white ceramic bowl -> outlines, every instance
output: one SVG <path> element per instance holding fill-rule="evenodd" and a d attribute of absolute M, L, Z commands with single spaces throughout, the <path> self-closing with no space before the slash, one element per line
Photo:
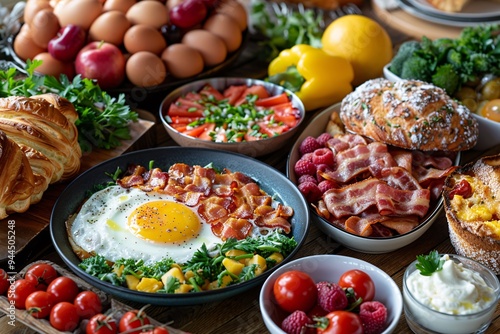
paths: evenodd
<path fill-rule="evenodd" d="M 431 226 L 439 214 L 443 206 L 443 200 L 441 197 L 434 208 L 431 208 L 428 214 L 422 222 L 415 228 L 406 234 L 385 238 L 365 237 L 350 233 L 333 225 L 316 213 L 314 209 L 311 210 L 311 219 L 323 232 L 331 237 L 338 242 L 349 248 L 360 252 L 376 254 L 385 253 L 393 251 L 403 247 L 413 242 L 423 235 Z M 316 137 L 323 133 L 332 112 L 340 110 L 340 102 L 324 110 L 314 117 L 300 135 L 292 148 L 288 158 L 286 172 L 289 179 L 297 185 L 297 178 L 295 175 L 294 166 L 300 157 L 299 148 L 302 141 L 308 136 Z M 461 155 L 458 155 L 456 163 L 458 164 Z"/>
<path fill-rule="evenodd" d="M 416 269 L 416 260 L 406 269 L 403 280 L 404 311 L 407 322 L 409 326 L 415 333 L 434 334 L 442 333 L 447 334 L 453 334 L 484 333 L 489 326 L 493 318 L 500 296 L 500 284 L 498 279 L 490 269 L 471 259 L 453 254 L 449 254 L 450 258 L 455 262 L 463 264 L 464 267 L 478 272 L 489 286 L 494 289 L 495 299 L 491 305 L 482 311 L 466 315 L 455 315 L 443 313 L 432 309 L 415 298 L 408 288 L 407 279 Z"/>
<path fill-rule="evenodd" d="M 280 86 L 272 83 L 257 79 L 243 78 L 210 78 L 196 81 L 185 85 L 171 92 L 162 102 L 160 108 L 159 117 L 167 132 L 175 142 L 181 146 L 195 147 L 199 147 L 229 151 L 242 154 L 253 157 L 257 157 L 271 153 L 283 147 L 296 133 L 304 119 L 305 112 L 304 105 L 296 95 Z M 263 85 L 272 96 L 286 92 L 290 97 L 293 106 L 299 110 L 301 116 L 299 121 L 295 127 L 281 135 L 256 141 L 233 143 L 221 143 L 198 139 L 181 133 L 173 128 L 168 122 L 166 116 L 169 106 L 179 97 L 189 92 L 198 91 L 207 84 L 211 84 L 215 89 L 221 91 L 232 85 Z"/>
<path fill-rule="evenodd" d="M 478 141 L 474 149 L 479 150 L 486 150 L 500 144 L 500 136 L 498 135 L 500 132 L 500 122 L 496 122 L 485 118 L 475 113 L 472 113 L 473 117 L 478 121 L 479 129 L 479 136 Z M 402 79 L 389 70 L 390 64 L 387 64 L 383 70 L 384 77 L 389 80 L 395 82 Z"/>
<path fill-rule="evenodd" d="M 386 334 L 393 333 L 397 325 L 402 313 L 403 303 L 401 292 L 393 279 L 382 270 L 375 266 L 365 261 L 359 259 L 337 255 L 315 255 L 297 259 L 286 264 L 277 270 L 268 277 L 264 283 L 260 291 L 259 302 L 262 316 L 267 329 L 273 334 L 286 334 L 280 327 L 283 319 L 286 316 L 275 302 L 273 295 L 273 287 L 274 283 L 279 276 L 285 272 L 293 270 L 298 270 L 303 271 L 310 275 L 315 282 L 326 281 L 337 282 L 342 274 L 348 270 L 355 269 L 359 269 L 369 274 L 375 284 L 376 291 L 374 300 L 380 301 L 386 306 L 388 313 L 387 322 L 387 326 L 382 334 Z"/>

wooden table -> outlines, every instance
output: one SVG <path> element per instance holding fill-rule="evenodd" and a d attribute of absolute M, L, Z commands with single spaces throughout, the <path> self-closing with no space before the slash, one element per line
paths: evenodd
<path fill-rule="evenodd" d="M 267 333 L 260 312 L 258 298 L 260 287 L 256 287 L 237 296 L 221 301 L 208 304 L 184 307 L 167 307 L 151 306 L 147 313 L 161 322 L 173 321 L 172 326 L 192 333 Z M 296 255 L 296 258 L 317 254 L 336 254 L 354 257 L 370 262 L 385 271 L 393 278 L 400 288 L 405 268 L 420 254 L 424 254 L 434 249 L 442 253 L 455 253 L 448 236 L 447 222 L 442 211 L 431 228 L 417 241 L 399 250 L 389 253 L 376 255 L 357 252 L 340 245 L 324 234 L 312 223 L 305 243 Z M 257 58 L 258 48 L 252 42 L 234 66 L 224 73 L 220 73 L 221 76 L 240 76 L 262 78 L 266 73 L 266 64 Z M 29 248 L 15 260 L 26 263 L 39 259 L 49 260 L 59 264 L 64 264 L 52 246 L 48 231 L 44 231 Z M 289 145 L 281 150 L 259 159 L 284 173 L 287 156 L 294 141 L 290 141 Z M 141 101 L 136 101 L 138 106 L 157 114 L 160 101 L 165 94 L 141 97 Z M 172 146 L 176 145 L 169 137 L 161 125 L 157 124 L 154 129 L 156 142 L 147 145 L 156 146 Z M 7 325 L 7 320 L 4 316 L 0 321 L 1 333 L 34 333 L 30 330 L 19 323 L 14 327 Z M 470 151 L 464 153 L 464 162 L 472 160 L 482 155 L 500 152 L 500 146 L 486 152 Z M 500 308 L 497 308 L 494 321 L 486 333 L 500 333 Z M 412 333 L 407 325 L 403 313 L 395 333 Z M 389 27 L 389 31 L 393 37 L 395 44 L 409 37 Z M 131 306 L 141 308 L 141 304 L 123 301 Z M 314 115 L 308 114 L 308 121 Z M 370 15 L 370 7 L 365 10 Z"/>

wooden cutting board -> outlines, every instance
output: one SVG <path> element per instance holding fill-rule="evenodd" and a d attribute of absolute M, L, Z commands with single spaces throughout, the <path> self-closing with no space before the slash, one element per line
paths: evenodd
<path fill-rule="evenodd" d="M 21 251 L 43 231 L 49 227 L 51 211 L 59 195 L 69 182 L 66 182 L 50 185 L 43 195 L 42 200 L 38 203 L 31 206 L 28 211 L 21 214 L 13 214 L 6 218 L 0 221 L 0 263 L 12 260 L 11 264 L 15 264 L 15 255 Z M 121 146 L 112 150 L 95 149 L 90 153 L 83 156 L 80 171 L 81 173 L 99 163 L 145 145 L 141 145 L 141 143 L 150 139 L 150 133 L 155 124 L 155 119 L 153 115 L 144 111 L 139 111 L 139 120 L 131 124 L 130 129 L 132 139 L 123 141 Z M 21 262 L 20 258 L 17 262 Z"/>

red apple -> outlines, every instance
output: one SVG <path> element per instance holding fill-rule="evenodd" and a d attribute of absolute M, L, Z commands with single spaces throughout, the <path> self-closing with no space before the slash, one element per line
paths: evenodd
<path fill-rule="evenodd" d="M 84 29 L 76 25 L 70 24 L 60 29 L 57 35 L 49 41 L 48 46 L 48 51 L 53 57 L 57 59 L 65 62 L 74 60 L 77 54 L 80 50 L 86 43 L 86 33 Z"/>
<path fill-rule="evenodd" d="M 110 43 L 96 41 L 88 44 L 80 50 L 75 60 L 75 66 L 76 74 L 80 74 L 84 78 L 95 79 L 102 89 L 106 89 L 116 87 L 121 84 L 125 77 L 125 65 L 126 61 L 124 56 L 118 47 Z"/>

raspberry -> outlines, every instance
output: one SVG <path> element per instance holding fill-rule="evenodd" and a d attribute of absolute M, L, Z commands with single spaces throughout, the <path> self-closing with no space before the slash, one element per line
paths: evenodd
<path fill-rule="evenodd" d="M 303 160 L 312 162 L 313 154 L 313 152 L 309 152 L 311 153 L 307 153 L 301 156 L 300 160 Z"/>
<path fill-rule="evenodd" d="M 363 302 L 360 306 L 359 316 L 362 322 L 365 334 L 379 334 L 386 328 L 387 310 L 385 305 L 380 302 L 376 301 L 366 301 L 368 302 Z"/>
<path fill-rule="evenodd" d="M 307 182 L 311 182 L 315 184 L 317 184 L 317 182 L 316 178 L 312 175 L 307 174 L 305 175 L 300 176 L 298 180 L 298 184 L 304 183 Z"/>
<path fill-rule="evenodd" d="M 323 133 L 316 138 L 317 142 L 319 143 L 321 147 L 325 147 L 327 142 L 332 138 L 333 138 L 331 134 L 324 132 L 326 133 Z"/>
<path fill-rule="evenodd" d="M 284 319 L 281 326 L 284 331 L 289 334 L 300 334 L 305 333 L 310 334 L 316 332 L 316 329 L 312 327 L 315 323 L 307 315 L 304 311 L 297 310 L 292 313 Z M 311 327 L 306 326 L 311 324 Z"/>
<path fill-rule="evenodd" d="M 314 137 L 310 136 L 307 136 L 302 142 L 299 148 L 299 152 L 303 155 L 304 154 L 313 152 L 317 149 L 321 147 L 320 145 Z"/>
<path fill-rule="evenodd" d="M 320 182 L 326 179 L 326 178 L 322 176 L 323 173 L 327 173 L 332 171 L 333 170 L 332 167 L 325 164 L 319 164 L 321 165 L 316 165 L 316 177 L 318 182 Z"/>
<path fill-rule="evenodd" d="M 296 163 L 294 167 L 295 172 L 297 176 L 308 175 L 313 175 L 316 173 L 316 169 L 315 165 L 311 162 L 301 159 L 296 162 Z"/>
<path fill-rule="evenodd" d="M 319 200 L 322 196 L 322 194 L 317 185 L 317 184 L 310 182 L 305 182 L 300 184 L 299 183 L 298 187 L 300 191 L 304 196 L 309 203 L 313 203 Z"/>
<path fill-rule="evenodd" d="M 318 187 L 322 193 L 323 195 L 327 190 L 337 188 L 338 186 L 336 182 L 331 180 L 322 180 L 318 185 Z"/>
<path fill-rule="evenodd" d="M 346 308 L 348 304 L 348 300 L 346 295 L 343 289 L 338 285 L 334 283 L 326 282 L 320 282 L 316 284 L 318 292 L 318 303 L 325 311 L 330 312 L 337 310 L 342 310 Z"/>
<path fill-rule="evenodd" d="M 315 165 L 324 164 L 329 166 L 333 166 L 334 162 L 334 157 L 333 153 L 330 149 L 326 148 L 322 148 L 315 150 L 313 153 L 312 161 Z"/>

